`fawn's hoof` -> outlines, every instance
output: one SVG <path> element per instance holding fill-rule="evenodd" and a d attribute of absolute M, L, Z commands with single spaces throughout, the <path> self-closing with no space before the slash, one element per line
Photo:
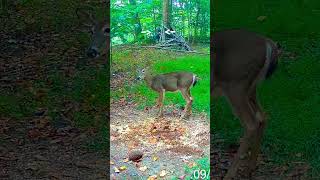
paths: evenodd
<path fill-rule="evenodd" d="M 190 115 L 181 115 L 180 120 L 188 120 L 190 117 Z"/>
<path fill-rule="evenodd" d="M 163 119 L 164 118 L 163 114 L 161 114 L 157 116 L 156 119 Z"/>

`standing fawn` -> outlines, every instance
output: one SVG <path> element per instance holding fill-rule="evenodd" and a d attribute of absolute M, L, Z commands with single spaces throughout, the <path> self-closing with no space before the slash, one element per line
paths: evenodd
<path fill-rule="evenodd" d="M 138 70 L 138 75 L 137 79 L 139 80 L 143 80 L 144 79 L 149 87 L 153 90 L 159 93 L 159 96 L 157 100 L 157 105 L 159 108 L 158 118 L 163 116 L 163 104 L 165 96 L 165 92 L 167 91 L 171 92 L 180 91 L 182 95 L 186 102 L 186 103 L 183 115 L 182 114 L 181 119 L 187 118 L 191 115 L 192 111 L 192 105 L 193 99 L 190 92 L 190 88 L 196 84 L 198 79 L 195 74 L 188 72 L 174 72 L 156 75 L 152 75 L 149 70 L 143 69 L 139 71 Z"/>
<path fill-rule="evenodd" d="M 256 167 L 256 163 L 259 152 L 264 130 L 266 125 L 266 120 L 265 115 L 257 99 L 256 92 L 258 82 L 269 77 L 275 69 L 277 64 L 278 58 L 281 53 L 280 47 L 270 39 L 245 30 L 229 30 L 213 33 L 212 46 L 211 52 L 213 63 L 211 63 L 211 95 L 216 96 L 224 95 L 228 100 L 234 112 L 239 118 L 245 130 L 244 137 L 241 139 L 239 148 L 233 162 L 224 179 L 232 179 L 236 177 L 240 169 L 244 170 L 245 174 L 250 176 Z"/>

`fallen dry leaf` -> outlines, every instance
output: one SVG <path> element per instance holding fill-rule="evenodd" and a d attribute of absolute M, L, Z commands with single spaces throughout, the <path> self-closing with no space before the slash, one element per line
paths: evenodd
<path fill-rule="evenodd" d="M 151 175 L 153 176 L 149 176 L 147 180 L 156 180 L 157 179 L 157 175 Z"/>
<path fill-rule="evenodd" d="M 157 161 L 159 158 L 160 157 L 154 156 L 152 158 L 153 161 Z"/>
<path fill-rule="evenodd" d="M 28 137 L 32 139 L 37 139 L 41 136 L 41 132 L 37 129 L 32 129 L 28 131 Z"/>
<path fill-rule="evenodd" d="M 155 138 L 151 138 L 150 140 L 149 138 L 149 143 L 153 144 L 157 143 L 157 139 Z"/>
<path fill-rule="evenodd" d="M 130 159 L 126 158 L 122 161 L 125 162 L 129 162 L 129 160 Z"/>
<path fill-rule="evenodd" d="M 127 169 L 127 167 L 126 166 L 122 166 L 118 168 L 121 170 L 119 171 L 123 171 Z"/>
<path fill-rule="evenodd" d="M 117 173 L 120 173 L 120 170 L 116 167 L 114 167 L 114 171 Z"/>
<path fill-rule="evenodd" d="M 110 165 L 114 165 L 115 163 L 112 161 L 110 161 Z"/>
<path fill-rule="evenodd" d="M 193 162 L 189 162 L 191 163 L 188 163 L 188 167 L 191 168 L 195 167 L 196 165 L 197 167 L 197 163 Z"/>
<path fill-rule="evenodd" d="M 140 171 L 144 171 L 143 172 L 147 170 L 147 167 L 145 166 L 143 166 L 139 168 Z"/>
<path fill-rule="evenodd" d="M 167 172 L 164 170 L 162 170 L 159 175 L 161 177 L 163 177 L 167 175 Z"/>

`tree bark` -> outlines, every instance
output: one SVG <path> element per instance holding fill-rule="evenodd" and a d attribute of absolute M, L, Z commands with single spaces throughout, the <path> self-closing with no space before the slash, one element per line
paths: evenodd
<path fill-rule="evenodd" d="M 135 28 L 134 26 L 135 33 L 134 31 L 135 41 L 137 41 L 137 39 L 142 31 L 142 27 L 140 21 L 139 15 L 137 11 L 136 13 L 134 13 L 134 24 Z M 136 6 L 136 0 L 129 0 L 129 3 L 134 6 Z"/>
<path fill-rule="evenodd" d="M 200 7 L 200 0 L 198 0 L 197 3 L 197 11 L 195 23 L 194 28 L 194 29 L 193 44 L 195 41 L 197 37 L 198 39 L 198 33 L 199 21 Z"/>
<path fill-rule="evenodd" d="M 169 27 L 170 25 L 170 13 L 169 4 L 170 0 L 163 0 L 163 25 L 168 28 L 171 28 Z"/>

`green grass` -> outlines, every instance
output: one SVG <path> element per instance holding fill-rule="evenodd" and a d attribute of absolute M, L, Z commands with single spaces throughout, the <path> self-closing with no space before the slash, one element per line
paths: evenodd
<path fill-rule="evenodd" d="M 185 177 L 186 180 L 199 179 L 209 179 L 210 169 L 210 161 L 209 157 L 203 157 L 195 161 L 195 166 L 191 167 L 187 166 L 185 166 L 185 172 L 184 172 L 186 176 Z M 171 180 L 178 180 L 181 178 L 174 176 L 170 177 Z"/>
<path fill-rule="evenodd" d="M 320 18 L 320 5 L 319 1 L 313 0 L 306 1 L 298 0 L 269 1 L 255 0 L 242 1 L 230 0 L 224 1 L 214 1 L 213 7 L 217 7 L 213 16 L 214 30 L 220 30 L 232 28 L 244 28 L 264 34 L 279 42 L 283 46 L 285 51 L 293 52 L 298 56 L 290 62 L 287 57 L 281 57 L 279 67 L 273 77 L 262 84 L 259 88 L 259 96 L 261 103 L 268 115 L 268 125 L 263 143 L 263 152 L 273 159 L 280 163 L 296 161 L 307 161 L 312 165 L 313 169 L 312 173 L 315 177 L 320 174 L 320 120 L 320 57 L 320 47 L 319 42 L 320 38 L 320 23 L 315 20 Z M 226 140 L 226 145 L 237 142 L 242 130 L 239 121 L 233 116 L 229 106 L 223 98 L 219 98 L 214 104 L 213 111 L 215 119 L 211 124 L 212 130 L 222 134 Z M 262 22 L 256 20 L 260 16 L 267 16 L 266 21 Z M 300 152 L 302 156 L 297 156 Z"/>
<path fill-rule="evenodd" d="M 155 73 L 155 74 L 162 73 L 172 72 L 177 71 L 188 71 L 196 74 L 201 79 L 195 86 L 191 88 L 191 93 L 194 99 L 193 106 L 193 110 L 197 112 L 205 112 L 209 114 L 210 110 L 210 95 L 209 91 L 210 83 L 210 60 L 209 56 L 186 56 L 173 59 L 168 59 L 159 61 L 155 61 L 151 66 Z M 133 85 L 129 85 L 120 91 L 116 92 L 111 92 L 112 96 L 110 97 L 128 97 L 130 93 L 133 98 L 132 100 L 140 106 L 137 107 L 141 109 L 147 106 L 151 106 L 155 105 L 156 99 L 158 95 L 155 91 L 151 90 L 146 84 L 145 81 L 136 81 Z M 174 92 L 167 92 L 165 96 L 165 105 L 172 105 L 171 107 L 177 108 L 184 107 L 185 101 L 180 93 Z M 131 76 L 136 76 L 135 70 L 133 70 Z M 140 69 L 144 67 L 141 62 Z M 165 107 L 168 108 L 168 106 Z"/>
<path fill-rule="evenodd" d="M 185 171 L 187 175 L 185 178 L 186 180 L 197 179 L 210 179 L 210 161 L 209 157 L 205 157 L 198 159 L 196 162 L 196 166 L 195 166 L 191 168 L 187 166 L 185 167 Z"/>

